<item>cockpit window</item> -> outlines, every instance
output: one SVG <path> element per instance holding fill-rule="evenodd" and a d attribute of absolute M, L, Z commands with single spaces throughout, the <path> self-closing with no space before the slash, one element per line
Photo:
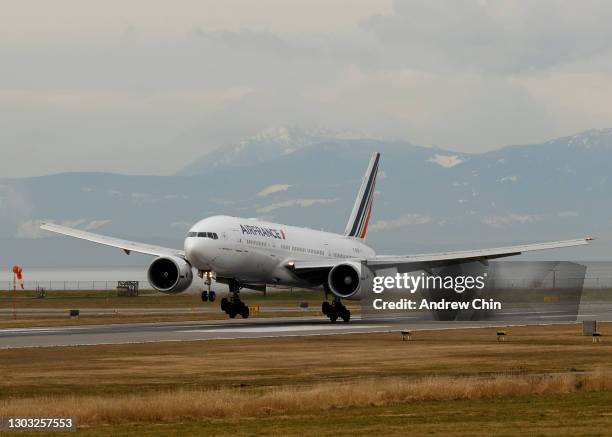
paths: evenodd
<path fill-rule="evenodd" d="M 205 238 L 218 239 L 218 237 L 217 233 L 209 232 L 189 232 L 187 237 L 194 237 Z"/>

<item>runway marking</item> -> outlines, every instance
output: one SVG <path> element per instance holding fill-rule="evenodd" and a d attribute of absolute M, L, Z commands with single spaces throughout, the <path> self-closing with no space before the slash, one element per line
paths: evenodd
<path fill-rule="evenodd" d="M 12 334 L 16 333 L 43 332 L 61 332 L 68 329 L 64 328 L 53 328 L 49 327 L 51 328 L 23 328 L 5 329 L 1 329 L 0 331 L 0 335 L 6 333 Z"/>
<path fill-rule="evenodd" d="M 495 315 L 529 315 L 533 314 L 538 315 L 542 314 L 555 313 L 568 313 L 568 311 L 560 310 L 554 310 L 550 311 L 529 311 L 507 312 L 503 312 L 495 313 Z"/>
<path fill-rule="evenodd" d="M 281 337 L 297 337 L 330 336 L 357 334 L 369 334 L 399 332 L 402 327 L 393 325 L 387 326 L 382 325 L 372 326 L 330 326 L 317 326 L 316 329 L 339 329 L 341 332 L 315 332 L 287 333 L 280 336 L 271 334 L 250 337 L 236 336 L 225 336 L 206 338 L 186 338 L 178 339 L 174 338 L 133 340 L 101 341 L 92 342 L 80 341 L 40 344 L 0 345 L 0 349 L 16 349 L 62 347 L 137 344 L 184 342 L 203 342 L 225 340 L 266 339 L 275 339 Z M 441 326 L 437 327 L 431 326 L 409 326 L 416 331 L 429 331 L 475 329 L 498 327 L 545 326 L 554 325 L 574 325 L 580 322 L 572 321 L 564 321 L 562 322 L 542 322 L 534 324 L 498 323 L 488 323 L 476 326 Z M 254 332 L 247 327 L 236 328 L 236 333 Z M 207 333 L 213 330 L 192 330 L 191 332 Z M 230 329 L 216 329 L 213 331 L 226 332 Z M 369 331 L 363 331 L 367 328 L 383 328 Z M 189 332 L 187 331 L 167 331 L 174 333 Z"/>
<path fill-rule="evenodd" d="M 269 335 L 264 335 L 253 337 L 217 337 L 207 338 L 173 339 L 145 340 L 138 341 L 128 340 L 113 342 L 96 342 L 68 343 L 29 345 L 4 345 L 0 346 L 0 350 L 5 349 L 49 348 L 56 347 L 70 347 L 89 346 L 112 345 L 123 345 L 130 344 L 134 345 L 154 343 L 191 342 L 206 342 L 222 340 L 242 340 L 265 339 L 276 339 L 286 337 L 290 338 L 305 337 L 332 336 L 336 336 L 356 334 L 367 334 L 390 333 L 395 331 L 388 329 L 380 329 L 382 330 L 365 331 L 350 331 L 322 333 L 318 332 L 313 333 L 295 334 L 289 334 L 281 336 Z"/>
<path fill-rule="evenodd" d="M 109 328 L 131 328 L 135 326 L 147 328 L 164 328 L 177 323 L 175 322 L 165 322 L 159 323 L 149 322 L 151 323 L 130 324 L 116 323 L 112 323 L 100 325 L 88 325 L 68 326 L 46 327 L 13 328 L 6 328 L 0 329 L 0 337 L 4 334 L 14 334 L 41 333 L 61 333 L 73 331 L 83 331 L 85 332 L 78 332 L 75 334 L 88 334 L 90 333 L 85 331 L 90 331 Z M 189 326 L 189 324 L 197 323 L 197 324 L 202 325 L 198 320 L 194 322 L 186 322 L 187 324 L 180 326 Z M 202 324 L 205 326 L 216 326 L 213 324 Z M 109 329 L 107 333 L 113 333 L 115 332 Z M 177 332 L 181 330 L 178 328 Z"/>
<path fill-rule="evenodd" d="M 231 328 L 217 329 L 182 330 L 181 332 L 192 333 L 214 333 L 223 332 L 246 333 L 257 333 L 280 332 L 311 331 L 340 330 L 371 329 L 386 327 L 382 325 L 369 325 L 365 326 L 353 325 L 342 326 L 326 325 L 324 326 L 314 325 L 312 326 L 287 326 L 259 327 L 252 326 Z"/>

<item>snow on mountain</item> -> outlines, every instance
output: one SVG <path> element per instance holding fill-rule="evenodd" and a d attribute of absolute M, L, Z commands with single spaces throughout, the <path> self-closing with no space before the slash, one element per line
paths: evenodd
<path fill-rule="evenodd" d="M 356 135 L 348 132 L 334 131 L 318 127 L 307 128 L 291 126 L 281 126 L 266 129 L 235 144 L 231 144 L 214 150 L 182 169 L 176 174 L 186 176 L 206 173 L 224 167 L 242 167 L 272 160 L 284 155 L 288 155 L 307 147 L 332 140 L 340 140 L 360 138 Z"/>
<path fill-rule="evenodd" d="M 593 147 L 598 148 L 608 148 L 612 149 L 612 128 L 606 128 L 602 129 L 592 129 L 569 136 L 552 139 L 544 144 L 554 144 L 563 145 L 567 147 L 576 147 L 589 148 Z"/>
<path fill-rule="evenodd" d="M 443 167 L 449 168 L 460 164 L 465 161 L 456 155 L 441 155 L 437 154 L 428 159 L 429 162 L 435 163 Z"/>

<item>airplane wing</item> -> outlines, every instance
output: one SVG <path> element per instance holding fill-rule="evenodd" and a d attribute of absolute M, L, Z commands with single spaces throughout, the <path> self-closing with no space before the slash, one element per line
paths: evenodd
<path fill-rule="evenodd" d="M 492 259 L 518 255 L 527 252 L 585 245 L 594 239 L 590 237 L 552 242 L 535 243 L 495 248 L 451 252 L 447 252 L 400 256 L 376 256 L 375 258 L 366 260 L 368 265 L 398 264 L 405 263 L 420 263 L 453 261 L 485 259 Z"/>
<path fill-rule="evenodd" d="M 343 261 L 349 261 L 364 262 L 369 265 L 375 266 L 392 265 L 397 265 L 411 263 L 419 263 L 439 265 L 464 261 L 468 261 L 492 259 L 518 255 L 525 252 L 560 248 L 585 245 L 594 239 L 586 236 L 586 238 L 548 242 L 527 244 L 495 248 L 450 252 L 444 252 L 427 254 L 407 255 L 402 256 L 384 255 L 366 259 L 352 259 L 342 260 L 334 259 L 317 261 L 303 260 L 305 261 L 296 260 L 289 263 L 287 267 L 297 272 L 311 272 L 317 270 L 328 269 Z"/>
<path fill-rule="evenodd" d="M 127 254 L 133 252 L 156 256 L 175 256 L 184 257 L 184 251 L 168 248 L 111 237 L 89 232 L 64 226 L 50 223 L 42 223 L 40 227 L 45 230 L 56 233 L 93 242 L 104 245 L 122 249 Z"/>

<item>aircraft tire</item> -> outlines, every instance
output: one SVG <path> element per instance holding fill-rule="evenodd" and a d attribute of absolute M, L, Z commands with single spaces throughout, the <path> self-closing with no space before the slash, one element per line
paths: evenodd
<path fill-rule="evenodd" d="M 207 291 L 202 291 L 201 296 L 201 300 L 204 302 L 208 302 L 209 298 L 209 295 Z"/>
<path fill-rule="evenodd" d="M 228 299 L 224 297 L 224 298 L 221 299 L 221 303 L 220 304 L 221 310 L 229 314 L 229 310 L 228 312 L 229 307 L 229 303 Z"/>
<path fill-rule="evenodd" d="M 216 298 L 216 293 L 214 291 L 210 291 L 208 294 L 208 298 L 210 302 L 214 302 Z"/>
<path fill-rule="evenodd" d="M 322 304 L 322 313 L 327 316 L 329 314 L 330 310 L 333 307 L 328 303 L 330 302 L 324 301 Z"/>
<path fill-rule="evenodd" d="M 331 322 L 331 323 L 335 323 L 337 321 L 338 315 L 336 311 L 332 311 L 330 312 L 329 312 L 328 316 Z"/>
<path fill-rule="evenodd" d="M 342 319 L 345 323 L 348 323 L 350 320 L 350 312 L 348 309 L 344 308 L 340 315 Z"/>

